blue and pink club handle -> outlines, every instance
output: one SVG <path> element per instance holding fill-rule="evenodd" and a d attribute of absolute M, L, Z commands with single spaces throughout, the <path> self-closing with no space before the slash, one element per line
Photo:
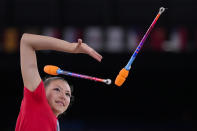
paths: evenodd
<path fill-rule="evenodd" d="M 102 82 L 109 85 L 111 84 L 111 79 L 103 79 L 99 78 L 86 75 L 79 74 L 67 71 L 62 70 L 58 67 L 53 65 L 46 65 L 44 68 L 44 72 L 51 75 L 61 75 L 59 74 L 75 77 L 85 79 L 92 80 L 98 82 Z"/>
<path fill-rule="evenodd" d="M 136 57 L 143 45 L 149 34 L 153 28 L 161 14 L 165 11 L 166 8 L 162 7 L 159 10 L 159 11 L 157 15 L 152 23 L 145 34 L 137 47 L 135 51 L 131 57 L 129 61 L 125 67 L 121 69 L 121 70 L 117 76 L 115 80 L 115 84 L 118 86 L 121 86 L 124 82 L 128 76 L 129 72 L 129 71 L 131 68 L 131 66 Z"/>
<path fill-rule="evenodd" d="M 128 63 L 125 67 L 126 70 L 130 70 L 131 66 L 131 65 L 135 59 L 137 55 L 142 47 L 145 41 L 153 28 L 155 24 L 160 16 L 165 10 L 164 6 L 163 8 L 162 6 L 159 10 L 158 14 L 157 15 L 152 23 L 145 34 L 137 47 L 135 51 L 131 57 Z"/>

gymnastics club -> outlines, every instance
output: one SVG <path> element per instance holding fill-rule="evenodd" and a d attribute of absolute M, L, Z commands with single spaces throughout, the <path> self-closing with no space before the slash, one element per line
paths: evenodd
<path fill-rule="evenodd" d="M 44 72 L 51 75 L 60 75 L 58 74 L 66 75 L 74 77 L 82 78 L 84 79 L 93 80 L 98 82 L 102 82 L 109 85 L 111 84 L 111 80 L 109 79 L 103 79 L 90 76 L 79 74 L 74 73 L 67 71 L 62 70 L 58 67 L 53 65 L 46 65 L 44 68 Z"/>
<path fill-rule="evenodd" d="M 116 78 L 115 83 L 117 86 L 121 86 L 124 82 L 128 76 L 130 68 L 131 68 L 131 65 L 135 59 L 138 53 L 142 47 L 147 37 L 153 28 L 155 24 L 160 16 L 165 10 L 164 6 L 163 8 L 162 6 L 159 10 L 158 14 L 157 15 L 152 23 L 143 37 L 140 43 L 131 57 L 129 61 L 125 67 L 121 70 Z"/>

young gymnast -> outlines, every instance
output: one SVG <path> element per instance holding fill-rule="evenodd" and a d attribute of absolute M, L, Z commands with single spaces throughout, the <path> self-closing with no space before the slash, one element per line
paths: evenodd
<path fill-rule="evenodd" d="M 44 82 L 41 78 L 38 71 L 36 55 L 36 50 L 52 50 L 70 53 L 84 53 L 89 55 L 95 59 L 100 62 L 103 57 L 93 49 L 86 44 L 82 43 L 82 39 L 78 39 L 78 43 L 70 43 L 63 40 L 57 39 L 52 37 L 30 34 L 23 34 L 20 43 L 20 55 L 21 69 L 24 86 L 24 95 L 21 103 L 20 112 L 17 119 L 15 131 L 60 131 L 57 117 L 67 110 L 70 103 L 71 95 L 71 89 L 67 81 L 60 77 L 53 77 L 47 78 Z"/>

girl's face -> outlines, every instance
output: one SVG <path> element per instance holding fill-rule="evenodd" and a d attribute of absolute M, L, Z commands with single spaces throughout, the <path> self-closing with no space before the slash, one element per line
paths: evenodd
<path fill-rule="evenodd" d="M 46 96 L 49 104 L 52 110 L 56 116 L 57 116 L 63 113 L 64 112 L 65 112 L 69 105 L 70 104 L 71 92 L 70 85 L 69 87 L 68 83 L 62 80 L 54 80 L 50 82 L 50 83 L 46 88 Z"/>

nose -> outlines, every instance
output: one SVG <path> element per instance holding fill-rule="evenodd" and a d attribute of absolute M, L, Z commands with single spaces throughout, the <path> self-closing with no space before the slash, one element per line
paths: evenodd
<path fill-rule="evenodd" d="M 62 94 L 61 92 L 60 97 L 62 100 L 66 100 L 66 96 L 63 92 Z"/>

